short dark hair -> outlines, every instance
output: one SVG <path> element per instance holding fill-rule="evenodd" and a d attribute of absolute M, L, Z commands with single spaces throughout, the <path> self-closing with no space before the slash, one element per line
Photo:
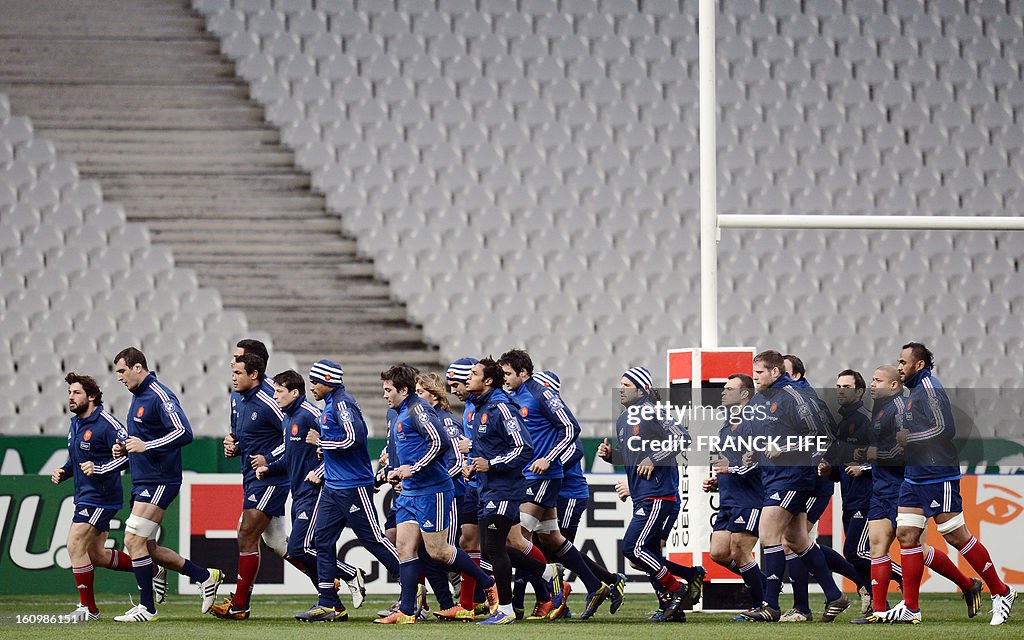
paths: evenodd
<path fill-rule="evenodd" d="M 137 364 L 141 365 L 144 370 L 149 370 L 145 355 L 138 349 L 134 347 L 127 347 L 118 352 L 112 362 L 115 366 L 118 361 L 123 360 L 129 368 L 133 367 Z"/>
<path fill-rule="evenodd" d="M 855 389 L 866 389 L 866 383 L 861 373 L 851 369 L 846 369 L 837 374 L 837 379 L 840 377 L 849 376 L 853 377 L 855 381 Z"/>
<path fill-rule="evenodd" d="M 798 374 L 802 377 L 806 377 L 806 369 L 804 364 L 798 356 L 791 354 L 787 354 L 783 356 L 783 360 L 790 360 L 794 374 Z"/>
<path fill-rule="evenodd" d="M 235 362 L 243 364 L 246 374 L 258 373 L 259 379 L 263 379 L 265 375 L 266 365 L 266 361 L 262 358 L 254 353 L 244 353 L 234 358 Z"/>
<path fill-rule="evenodd" d="M 236 345 L 237 348 L 241 348 L 245 354 L 254 354 L 262 358 L 265 363 L 269 363 L 269 353 L 267 348 L 262 341 L 255 339 L 241 339 Z"/>
<path fill-rule="evenodd" d="M 491 389 L 501 388 L 504 384 L 504 379 L 505 375 L 501 365 L 489 356 L 479 360 L 477 364 L 481 365 L 483 369 L 483 376 L 484 380 L 489 378 L 492 380 Z"/>
<path fill-rule="evenodd" d="M 903 345 L 900 350 L 911 348 L 913 357 L 917 360 L 924 360 L 926 368 L 933 368 L 933 354 L 926 346 L 918 342 L 910 342 Z"/>
<path fill-rule="evenodd" d="M 298 390 L 300 396 L 304 396 L 306 392 L 305 389 L 305 382 L 303 378 L 299 373 L 292 369 L 288 369 L 277 374 L 272 378 L 274 383 L 285 388 L 290 391 Z"/>
<path fill-rule="evenodd" d="M 759 353 L 754 357 L 753 362 L 762 362 L 770 369 L 777 368 L 784 371 L 784 358 L 780 352 L 773 350 L 767 350 Z"/>
<path fill-rule="evenodd" d="M 532 376 L 534 369 L 532 359 L 528 353 L 520 349 L 511 349 L 500 356 L 497 362 L 498 366 L 505 365 L 510 366 L 515 373 L 525 370 L 527 374 Z"/>
<path fill-rule="evenodd" d="M 399 365 L 394 365 L 387 370 L 381 372 L 380 377 L 382 381 L 391 381 L 397 391 L 405 389 L 411 395 L 415 393 L 416 385 L 416 377 L 419 373 L 417 369 L 404 363 Z"/>
<path fill-rule="evenodd" d="M 68 385 L 77 383 L 81 385 L 87 397 L 93 397 L 96 405 L 102 405 L 102 392 L 98 384 L 94 378 L 90 376 L 78 374 L 70 371 L 65 378 Z"/>
<path fill-rule="evenodd" d="M 754 389 L 754 384 L 752 379 L 749 375 L 742 373 L 735 373 L 729 376 L 728 376 L 727 380 L 738 379 L 741 381 L 741 388 L 746 389 Z"/>

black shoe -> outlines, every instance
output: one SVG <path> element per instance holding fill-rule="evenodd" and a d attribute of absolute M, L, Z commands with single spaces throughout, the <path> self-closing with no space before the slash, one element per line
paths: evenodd
<path fill-rule="evenodd" d="M 833 621 L 836 617 L 847 609 L 851 604 L 849 600 L 844 594 L 838 599 L 834 600 L 827 603 L 821 620 L 824 624 Z"/>
<path fill-rule="evenodd" d="M 667 604 L 664 610 L 664 618 L 671 621 L 679 612 L 683 611 L 686 599 L 689 592 L 687 583 L 683 582 L 680 586 L 667 594 Z"/>
<path fill-rule="evenodd" d="M 975 617 L 981 608 L 982 604 L 982 599 L 983 585 L 982 581 L 977 578 L 972 578 L 972 587 L 963 592 L 963 597 L 967 606 L 968 614 L 969 619 Z"/>
<path fill-rule="evenodd" d="M 763 604 L 758 607 L 749 610 L 742 613 L 738 616 L 752 622 L 779 622 L 781 615 L 781 609 L 773 608 L 766 604 Z"/>

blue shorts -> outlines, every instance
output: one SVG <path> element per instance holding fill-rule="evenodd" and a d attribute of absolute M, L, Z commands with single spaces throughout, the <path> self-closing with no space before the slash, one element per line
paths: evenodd
<path fill-rule="evenodd" d="M 423 533 L 434 533 L 450 529 L 452 525 L 454 496 L 452 490 L 440 492 L 413 496 L 402 493 L 396 498 L 392 509 L 395 514 L 396 526 L 408 522 L 416 522 Z"/>
<path fill-rule="evenodd" d="M 737 507 L 722 505 L 717 513 L 713 527 L 713 531 L 727 531 L 731 533 L 746 532 L 758 536 L 758 525 L 761 508 L 753 508 Z"/>
<path fill-rule="evenodd" d="M 152 504 L 163 510 L 167 509 L 177 496 L 180 490 L 180 484 L 133 484 L 131 499 L 133 503 L 138 502 Z"/>
<path fill-rule="evenodd" d="M 894 494 L 883 495 L 876 493 L 872 495 L 868 515 L 869 521 L 880 520 L 889 520 L 894 528 L 896 525 L 896 517 L 898 509 L 899 497 L 898 492 Z"/>
<path fill-rule="evenodd" d="M 116 508 L 107 508 L 88 505 L 83 505 L 75 504 L 74 511 L 73 523 L 87 523 L 102 532 L 108 532 L 110 529 L 110 522 L 115 514 L 120 510 L 120 507 Z"/>
<path fill-rule="evenodd" d="M 285 512 L 285 506 L 289 492 L 288 485 L 278 486 L 266 486 L 251 488 L 243 485 L 243 510 L 250 509 L 257 509 L 271 517 L 283 516 Z"/>
<path fill-rule="evenodd" d="M 900 489 L 899 502 L 899 507 L 910 507 L 923 509 L 926 517 L 930 518 L 942 513 L 962 513 L 962 502 L 960 492 L 960 481 L 958 479 L 930 484 L 914 484 L 904 481 Z"/>
<path fill-rule="evenodd" d="M 519 502 L 515 501 L 503 500 L 499 498 L 491 499 L 480 498 L 478 512 L 478 521 L 482 521 L 486 518 L 493 515 L 498 515 L 503 516 L 511 520 L 515 523 L 519 523 Z"/>
<path fill-rule="evenodd" d="M 807 500 L 806 507 L 807 518 L 808 522 L 812 524 L 817 523 L 828 507 L 830 503 L 832 496 L 823 496 L 819 495 L 815 496 L 811 495 Z"/>
<path fill-rule="evenodd" d="M 582 517 L 588 506 L 589 498 L 559 498 L 557 506 L 557 515 L 559 528 L 562 532 L 578 530 Z"/>
<path fill-rule="evenodd" d="M 478 512 L 479 504 L 478 488 L 475 483 L 467 483 L 465 493 L 459 505 L 459 521 L 461 525 L 478 525 Z"/>
<path fill-rule="evenodd" d="M 527 479 L 526 496 L 526 500 L 532 503 L 547 509 L 552 509 L 557 507 L 558 501 L 558 495 L 560 491 L 562 483 L 562 478 L 557 478 L 543 479 L 537 478 L 531 480 Z"/>
<path fill-rule="evenodd" d="M 813 492 L 792 490 L 788 491 L 780 490 L 765 492 L 765 498 L 764 507 L 779 506 L 785 509 L 794 515 L 805 513 L 809 499 L 813 497 Z"/>

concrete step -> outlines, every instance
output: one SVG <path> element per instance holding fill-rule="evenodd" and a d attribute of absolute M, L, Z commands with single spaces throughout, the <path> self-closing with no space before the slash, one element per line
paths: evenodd
<path fill-rule="evenodd" d="M 29 3 L 22 0 L 1 0 L 0 5 L 0 37 L 10 36 L 50 38 L 69 33 L 91 38 L 110 37 L 168 37 L 179 36 L 183 33 L 201 32 L 202 26 L 191 13 L 186 0 L 133 0 L 129 2 L 112 3 L 106 0 L 33 0 Z"/>
<path fill-rule="evenodd" d="M 80 85 L 95 83 L 111 84 L 190 85 L 196 82 L 203 83 L 222 78 L 234 81 L 234 65 L 219 56 L 219 45 L 214 41 L 201 37 L 192 39 L 168 40 L 131 40 L 123 39 L 101 40 L 0 38 L 0 84 L 19 82 Z"/>

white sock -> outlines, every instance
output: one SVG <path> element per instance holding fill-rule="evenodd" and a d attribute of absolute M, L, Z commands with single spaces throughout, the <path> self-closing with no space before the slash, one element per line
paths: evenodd
<path fill-rule="evenodd" d="M 542 577 L 546 580 L 550 580 L 554 577 L 555 573 L 554 566 L 550 564 L 546 564 L 543 572 Z"/>
<path fill-rule="evenodd" d="M 502 613 L 509 616 L 515 616 L 515 612 L 511 603 L 506 605 L 499 605 L 498 610 Z"/>

